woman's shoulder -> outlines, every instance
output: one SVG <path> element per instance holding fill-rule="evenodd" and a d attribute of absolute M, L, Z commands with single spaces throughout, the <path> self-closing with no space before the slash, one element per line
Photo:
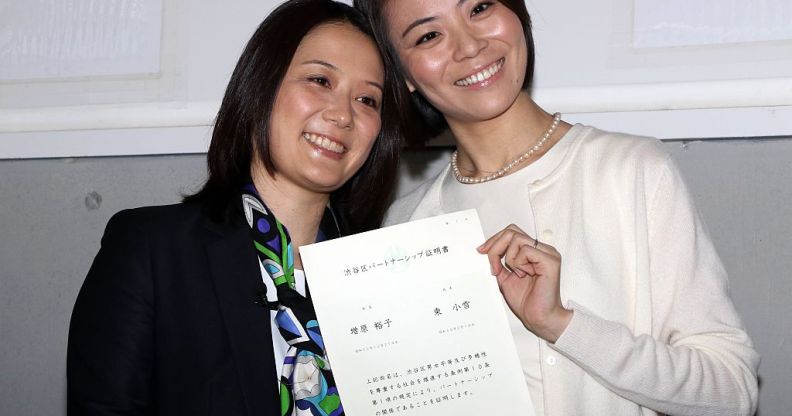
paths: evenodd
<path fill-rule="evenodd" d="M 105 231 L 105 236 L 119 236 L 123 238 L 141 238 L 149 240 L 158 236 L 166 236 L 176 234 L 180 231 L 193 228 L 206 216 L 202 205 L 194 203 L 178 203 L 178 204 L 155 206 L 147 206 L 125 209 L 116 213 L 109 219 Z"/>
<path fill-rule="evenodd" d="M 431 185 L 433 181 L 431 179 L 424 182 L 414 189 L 406 194 L 397 198 L 390 206 L 387 211 L 383 222 L 383 226 L 388 226 L 402 223 L 408 221 L 412 214 L 423 199 Z"/>
<path fill-rule="evenodd" d="M 583 145 L 593 151 L 605 151 L 610 154 L 625 155 L 630 155 L 640 157 L 664 157 L 669 153 L 663 149 L 661 141 L 654 137 L 638 135 L 628 133 L 609 131 L 590 126 L 582 126 L 585 131 L 585 138 L 582 142 Z"/>
<path fill-rule="evenodd" d="M 667 165 L 671 157 L 669 152 L 657 138 L 626 133 L 609 131 L 589 126 L 581 126 L 583 130 L 578 151 L 580 157 L 610 167 L 622 166 L 627 167 L 660 168 Z"/>
<path fill-rule="evenodd" d="M 386 213 L 383 223 L 384 226 L 388 226 L 402 223 L 408 221 L 421 203 L 426 197 L 430 190 L 437 186 L 437 182 L 447 173 L 447 167 L 435 175 L 424 181 L 412 190 L 397 198 L 391 205 Z"/>
<path fill-rule="evenodd" d="M 146 206 L 124 209 L 116 213 L 111 217 L 110 222 L 117 224 L 126 224 L 132 226 L 144 226 L 148 224 L 160 225 L 169 223 L 172 224 L 186 221 L 197 216 L 203 215 L 203 210 L 201 204 L 189 203 L 178 203 L 176 204 L 153 206 Z"/>

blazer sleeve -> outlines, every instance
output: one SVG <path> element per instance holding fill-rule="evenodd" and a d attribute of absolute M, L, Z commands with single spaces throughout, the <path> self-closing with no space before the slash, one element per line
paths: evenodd
<path fill-rule="evenodd" d="M 106 228 L 99 251 L 80 290 L 72 315 L 69 331 L 67 359 L 67 410 L 69 415 L 141 415 L 150 413 L 152 401 L 154 295 L 150 265 L 151 261 L 145 237 L 144 222 L 134 211 L 122 211 L 112 217 Z"/>

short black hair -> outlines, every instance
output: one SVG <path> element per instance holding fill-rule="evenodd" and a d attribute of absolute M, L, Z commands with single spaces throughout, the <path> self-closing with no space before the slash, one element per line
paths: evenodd
<path fill-rule="evenodd" d="M 185 197 L 184 202 L 203 202 L 214 219 L 219 219 L 226 215 L 228 203 L 250 179 L 251 163 L 254 157 L 259 158 L 270 175 L 276 172 L 269 149 L 270 133 L 269 124 L 276 97 L 295 52 L 305 36 L 318 25 L 333 23 L 349 23 L 374 41 L 374 36 L 366 17 L 351 6 L 331 0 L 290 0 L 283 3 L 265 18 L 248 42 L 236 65 L 228 85 L 217 116 L 207 156 L 208 178 L 202 189 L 195 194 Z M 400 149 L 403 139 L 401 124 L 403 115 L 397 101 L 398 90 L 407 90 L 404 82 L 395 67 L 385 65 L 385 87 L 381 109 L 381 129 L 368 157 L 359 171 L 346 183 L 331 194 L 331 203 L 341 220 L 343 233 L 366 231 L 380 226 L 396 184 Z"/>
<path fill-rule="evenodd" d="M 393 62 L 400 68 L 400 72 L 405 73 L 394 47 L 389 38 L 385 10 L 389 0 L 354 0 L 354 6 L 363 12 L 369 20 L 377 40 L 389 61 Z M 417 90 L 410 95 L 415 111 L 419 114 L 424 126 L 422 131 L 424 140 L 440 135 L 448 129 L 448 124 L 443 114 L 439 111 Z M 533 81 L 535 61 L 535 49 L 530 15 L 523 0 L 497 0 L 516 14 L 522 24 L 528 52 L 525 76 L 522 88 L 529 89 Z"/>

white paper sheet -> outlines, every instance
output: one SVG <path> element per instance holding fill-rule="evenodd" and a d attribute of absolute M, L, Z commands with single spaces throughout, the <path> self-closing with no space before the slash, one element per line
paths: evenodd
<path fill-rule="evenodd" d="M 301 257 L 333 371 L 346 414 L 352 416 L 373 416 L 389 414 L 444 416 L 449 415 L 513 414 L 530 416 L 534 414 L 496 280 L 490 275 L 487 257 L 477 253 L 475 248 L 485 240 L 475 209 L 408 223 L 300 248 Z"/>

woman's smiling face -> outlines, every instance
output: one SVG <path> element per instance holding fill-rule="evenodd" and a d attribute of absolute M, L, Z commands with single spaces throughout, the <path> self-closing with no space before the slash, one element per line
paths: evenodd
<path fill-rule="evenodd" d="M 378 50 L 372 39 L 348 23 L 331 23 L 317 26 L 306 35 L 297 49 L 282 82 L 274 104 L 270 121 L 270 141 L 269 148 L 276 171 L 275 178 L 279 181 L 286 181 L 301 188 L 319 192 L 329 192 L 338 188 L 353 176 L 367 159 L 381 126 L 380 109 L 383 95 L 384 71 Z"/>
<path fill-rule="evenodd" d="M 504 5 L 496 1 L 461 0 L 391 0 L 385 9 L 390 41 L 399 57 L 411 87 L 416 89 L 452 123 L 486 120 L 496 117 L 506 111 L 514 102 L 522 89 L 525 78 L 528 50 L 522 24 L 517 15 Z"/>

